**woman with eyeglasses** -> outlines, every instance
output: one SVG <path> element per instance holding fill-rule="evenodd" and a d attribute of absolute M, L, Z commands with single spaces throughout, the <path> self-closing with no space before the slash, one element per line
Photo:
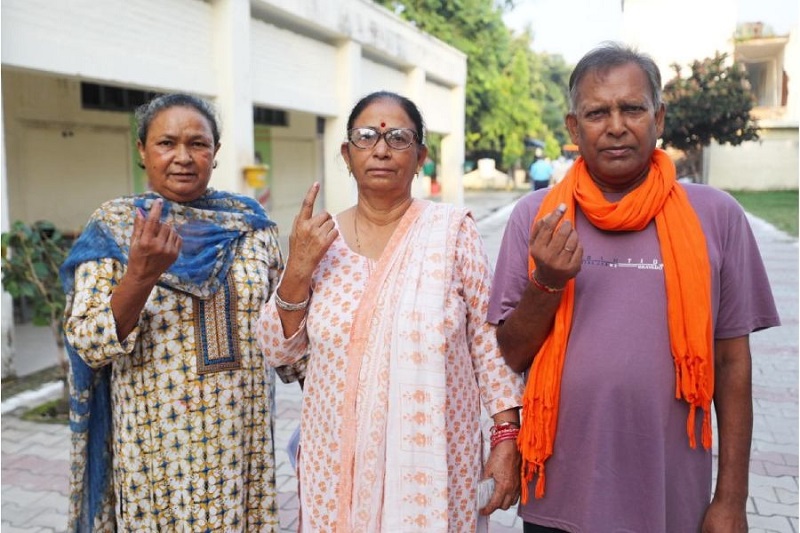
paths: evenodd
<path fill-rule="evenodd" d="M 520 460 L 516 445 L 523 380 L 504 363 L 496 344 L 494 328 L 485 321 L 490 287 L 490 268 L 475 222 L 464 208 L 412 198 L 410 185 L 427 157 L 421 113 L 413 102 L 393 92 L 376 92 L 361 99 L 351 112 L 341 153 L 358 188 L 357 204 L 335 216 L 312 210 L 320 185 L 312 185 L 293 224 L 286 269 L 275 293 L 262 310 L 256 334 L 270 364 L 278 366 L 296 362 L 309 352 L 301 420 L 301 438 L 298 467 L 302 531 L 379 532 L 402 531 L 448 532 L 487 531 L 489 513 L 512 506 L 520 494 Z M 480 416 L 482 404 L 492 417 L 491 450 L 485 457 Z M 479 484 L 489 497 L 479 503 Z"/>

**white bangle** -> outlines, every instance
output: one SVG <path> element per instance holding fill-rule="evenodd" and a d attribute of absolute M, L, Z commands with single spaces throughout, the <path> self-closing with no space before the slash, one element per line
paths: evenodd
<path fill-rule="evenodd" d="M 310 296 L 303 301 L 298 303 L 290 303 L 283 300 L 279 295 L 277 289 L 274 294 L 276 306 L 282 310 L 291 312 L 304 310 L 307 308 L 310 298 Z"/>

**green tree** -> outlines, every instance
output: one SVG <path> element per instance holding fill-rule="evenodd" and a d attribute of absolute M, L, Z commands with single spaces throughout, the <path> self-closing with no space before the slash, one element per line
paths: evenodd
<path fill-rule="evenodd" d="M 66 378 L 69 364 L 63 349 L 63 316 L 66 298 L 59 279 L 59 268 L 67 256 L 71 242 L 63 236 L 51 222 L 43 221 L 27 224 L 21 221 L 15 221 L 7 232 L 3 232 L 0 241 L 2 245 L 2 288 L 12 296 L 26 303 L 32 312 L 33 325 L 49 327 L 54 337 L 54 341 L 58 347 L 58 363 L 62 372 L 62 379 Z M 68 390 L 64 386 L 64 393 L 57 408 L 61 412 L 67 412 Z"/>
<path fill-rule="evenodd" d="M 465 148 L 468 154 L 487 152 L 500 154 L 502 167 L 508 168 L 516 164 L 527 166 L 533 155 L 525 150 L 524 139 L 532 138 L 545 142 L 545 153 L 551 157 L 559 156 L 561 145 L 570 139 L 562 121 L 567 109 L 567 81 L 570 69 L 561 57 L 535 53 L 530 49 L 533 38 L 530 28 L 517 36 L 505 26 L 501 16 L 517 3 L 513 0 L 375 0 L 380 4 L 392 10 L 419 28 L 467 54 L 467 80 L 465 90 Z"/>
<path fill-rule="evenodd" d="M 751 113 L 755 100 L 743 65 L 737 63 L 727 64 L 727 54 L 716 53 L 714 57 L 692 62 L 690 66 L 691 71 L 687 77 L 681 77 L 681 67 L 677 64 L 671 65 L 676 75 L 664 86 L 663 97 L 667 107 L 664 133 L 662 137 L 664 145 L 684 151 L 689 172 L 696 176 L 700 175 L 702 148 L 709 145 L 712 139 L 721 144 L 736 145 L 759 138 L 757 124 Z"/>
<path fill-rule="evenodd" d="M 551 157 L 557 157 L 560 153 L 560 147 L 564 144 L 571 142 L 570 137 L 565 125 L 565 115 L 569 107 L 568 81 L 573 67 L 568 65 L 562 55 L 540 54 L 533 54 L 534 61 L 531 70 L 541 76 L 541 83 L 532 94 L 533 98 L 542 102 L 543 113 L 542 120 L 556 139 L 558 146 L 558 154 L 547 153 Z"/>
<path fill-rule="evenodd" d="M 544 129 L 532 131 L 532 136 L 545 143 L 544 154 L 552 159 L 557 158 L 561 153 L 561 146 L 571 141 L 564 122 L 564 118 L 569 106 L 568 101 L 568 81 L 571 69 L 560 55 L 552 55 L 544 53 L 536 53 L 529 50 L 528 60 L 531 79 L 530 86 L 530 96 L 537 104 L 542 113 L 540 122 Z M 533 160 L 533 153 L 527 153 L 523 164 L 527 168 Z M 533 40 L 533 36 L 528 29 L 522 37 L 529 42 Z"/>
<path fill-rule="evenodd" d="M 525 154 L 525 137 L 544 139 L 552 137 L 547 127 L 542 120 L 542 105 L 531 97 L 532 72 L 529 67 L 529 42 L 523 38 L 515 38 L 510 45 L 510 58 L 507 64 L 493 81 L 486 99 L 490 101 L 491 111 L 481 115 L 481 123 L 474 126 L 480 128 L 481 135 L 488 139 L 502 139 L 501 151 L 503 166 L 508 167 L 521 160 Z"/>

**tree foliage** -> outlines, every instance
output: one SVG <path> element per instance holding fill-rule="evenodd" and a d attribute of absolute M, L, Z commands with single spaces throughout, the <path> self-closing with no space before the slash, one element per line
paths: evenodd
<path fill-rule="evenodd" d="M 32 311 L 32 321 L 34 325 L 49 327 L 54 335 L 54 342 L 59 349 L 57 362 L 60 369 L 62 380 L 66 380 L 69 362 L 63 351 L 63 317 L 66 299 L 60 282 L 59 269 L 67 256 L 71 243 L 50 221 L 40 221 L 30 224 L 15 220 L 8 232 L 3 232 L 0 237 L 2 261 L 2 283 L 4 290 L 13 297 L 23 299 Z M 53 406 L 53 415 L 57 418 L 62 418 L 69 410 L 69 388 L 64 386 L 61 398 Z"/>
<path fill-rule="evenodd" d="M 721 144 L 739 145 L 743 142 L 758 139 L 758 127 L 750 113 L 755 102 L 744 66 L 737 63 L 726 65 L 726 54 L 717 53 L 715 57 L 692 62 L 690 74 L 685 78 L 681 76 L 681 67 L 676 64 L 672 65 L 676 76 L 665 85 L 663 96 L 667 109 L 663 139 L 664 145 L 690 152 L 696 152 L 714 140 Z"/>
<path fill-rule="evenodd" d="M 529 31 L 517 36 L 506 27 L 502 17 L 504 11 L 514 8 L 514 0 L 376 0 L 419 28 L 467 54 L 467 80 L 465 90 L 465 148 L 467 152 L 496 152 L 501 154 L 502 164 L 505 168 L 526 158 L 524 139 L 535 138 L 544 142 L 551 157 L 558 156 L 560 144 L 566 141 L 566 132 L 563 128 L 563 117 L 566 110 L 566 83 L 558 87 L 564 75 L 560 69 L 554 77 L 546 70 L 551 67 L 567 70 L 562 60 L 552 60 L 545 56 L 538 56 L 529 48 L 533 37 Z"/>
<path fill-rule="evenodd" d="M 25 298 L 32 311 L 32 320 L 35 325 L 60 327 L 65 305 L 65 297 L 59 279 L 59 269 L 69 251 L 69 243 L 50 221 L 39 221 L 30 225 L 16 220 L 8 232 L 2 234 L 2 286 L 12 297 Z"/>
<path fill-rule="evenodd" d="M 59 269 L 69 251 L 70 241 L 62 235 L 50 221 L 39 221 L 29 225 L 21 221 L 15 221 L 9 231 L 1 233 L 0 240 L 2 247 L 2 283 L 4 290 L 13 297 L 23 299 L 32 311 L 32 321 L 35 326 L 50 326 L 56 344 L 59 348 L 63 346 L 63 316 L 66 301 L 59 277 Z M 68 364 L 67 359 L 59 349 L 59 365 L 65 377 Z"/>
<path fill-rule="evenodd" d="M 560 155 L 562 145 L 571 142 L 570 137 L 565 125 L 564 118 L 569 106 L 568 101 L 568 82 L 572 67 L 566 63 L 562 56 L 531 52 L 529 56 L 531 78 L 531 97 L 535 101 L 540 103 L 541 111 L 541 120 L 547 132 L 540 134 L 540 139 L 545 141 L 545 155 L 554 159 Z M 526 33 L 525 37 L 529 42 L 533 39 L 532 35 Z"/>

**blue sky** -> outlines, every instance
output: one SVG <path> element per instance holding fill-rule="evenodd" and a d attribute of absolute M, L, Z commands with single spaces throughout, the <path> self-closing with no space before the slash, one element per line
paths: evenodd
<path fill-rule="evenodd" d="M 575 63 L 582 55 L 601 41 L 616 38 L 618 34 L 620 23 L 617 16 L 621 0 L 518 0 L 518 7 L 511 13 L 505 16 L 506 23 L 512 28 L 520 30 L 528 23 L 532 25 L 534 32 L 533 49 L 540 52 L 561 53 L 569 63 Z M 738 7 L 738 22 L 751 22 L 760 21 L 772 27 L 777 34 L 785 34 L 798 27 L 798 0 L 729 0 Z"/>

